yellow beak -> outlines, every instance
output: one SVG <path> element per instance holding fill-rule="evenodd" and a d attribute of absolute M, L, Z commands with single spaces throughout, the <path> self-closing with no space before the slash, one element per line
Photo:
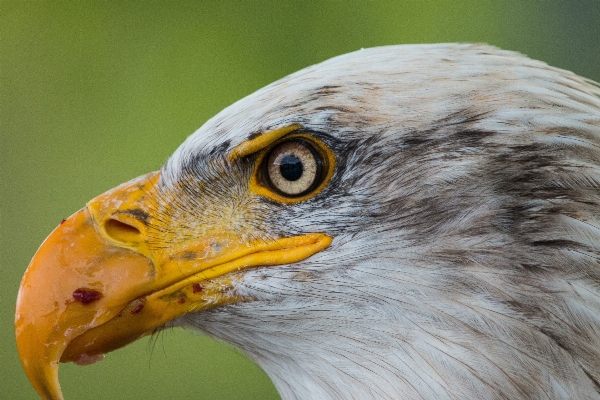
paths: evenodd
<path fill-rule="evenodd" d="M 58 362 L 88 363 L 101 358 L 103 354 L 121 347 L 160 328 L 167 322 L 185 314 L 229 303 L 252 300 L 242 298 L 232 290 L 236 278 L 229 273 L 249 267 L 288 264 L 302 260 L 328 247 L 332 239 L 324 234 L 316 233 L 267 241 L 262 240 L 250 241 L 229 231 L 224 225 L 208 227 L 197 237 L 177 235 L 176 231 L 156 228 L 169 214 L 156 215 L 156 196 L 160 173 L 156 172 L 130 181 L 90 201 L 87 206 L 64 221 L 50 234 L 33 258 L 22 280 L 16 306 L 15 327 L 18 351 L 27 376 L 41 397 L 47 399 L 63 399 L 58 377 Z"/>

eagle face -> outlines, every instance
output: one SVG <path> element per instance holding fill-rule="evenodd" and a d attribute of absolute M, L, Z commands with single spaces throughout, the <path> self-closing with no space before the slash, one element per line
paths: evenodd
<path fill-rule="evenodd" d="M 190 326 L 241 348 L 267 372 L 284 398 L 588 398 L 600 396 L 600 295 L 599 234 L 600 89 L 584 79 L 519 55 L 482 45 L 445 45 L 387 46 L 359 51 L 302 70 L 266 87 L 222 111 L 186 140 L 160 171 L 132 180 L 90 201 L 49 236 L 30 264 L 20 288 L 16 317 L 17 342 L 25 370 L 42 397 L 61 398 L 57 361 L 85 364 L 144 335 L 172 326 Z M 52 295 L 40 300 L 34 293 L 43 284 Z"/>

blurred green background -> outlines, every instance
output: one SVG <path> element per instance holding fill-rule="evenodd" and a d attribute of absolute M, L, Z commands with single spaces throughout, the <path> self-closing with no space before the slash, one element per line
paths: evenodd
<path fill-rule="evenodd" d="M 292 2 L 224 1 L 215 2 L 87 1 L 1 1 L 0 6 L 0 110 L 1 158 L 0 249 L 0 399 L 36 399 L 20 365 L 14 344 L 13 323 L 14 304 L 21 276 L 38 246 L 60 221 L 82 207 L 88 200 L 122 182 L 149 171 L 156 170 L 187 136 L 222 108 L 273 81 L 306 66 L 359 48 L 391 44 L 434 42 L 485 42 L 523 53 L 600 82 L 600 1 L 492 1 Z M 275 399 L 279 397 L 266 375 L 237 351 L 208 339 L 179 330 L 165 332 L 152 343 L 147 338 L 107 356 L 105 361 L 83 368 L 69 364 L 61 366 L 61 382 L 67 399 L 158 399 L 181 398 L 218 399 Z"/>

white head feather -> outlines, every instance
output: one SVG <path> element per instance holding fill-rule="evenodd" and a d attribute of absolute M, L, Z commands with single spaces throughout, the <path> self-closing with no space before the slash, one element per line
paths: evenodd
<path fill-rule="evenodd" d="M 241 348 L 265 370 L 285 399 L 452 398 L 597 398 L 600 394 L 600 89 L 585 79 L 514 53 L 482 45 L 447 45 L 384 46 L 347 54 L 297 72 L 237 102 L 210 120 L 180 147 L 162 170 L 163 191 L 180 191 L 181 181 L 192 171 L 202 178 L 202 169 L 256 133 L 298 123 L 328 143 L 336 156 L 336 171 L 327 189 L 309 201 L 288 205 L 260 199 L 256 209 L 262 214 L 251 235 L 267 238 L 301 232 L 325 232 L 335 239 L 327 250 L 293 265 L 261 268 L 238 273 L 235 291 L 255 301 L 218 308 L 178 319 L 176 323 L 194 327 Z M 184 210 L 191 217 L 203 221 L 194 210 Z M 226 162 L 211 165 L 226 172 Z"/>

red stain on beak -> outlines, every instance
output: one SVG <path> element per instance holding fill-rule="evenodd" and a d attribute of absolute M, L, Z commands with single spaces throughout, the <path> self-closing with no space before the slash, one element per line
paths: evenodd
<path fill-rule="evenodd" d="M 72 295 L 75 301 L 80 302 L 85 305 L 92 303 L 100 299 L 104 295 L 100 292 L 92 289 L 79 288 L 74 291 Z"/>

